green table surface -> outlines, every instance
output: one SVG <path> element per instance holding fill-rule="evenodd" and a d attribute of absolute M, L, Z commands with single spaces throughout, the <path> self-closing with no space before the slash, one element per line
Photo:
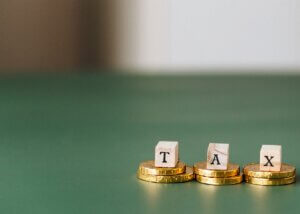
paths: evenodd
<path fill-rule="evenodd" d="M 154 159 L 154 147 L 159 140 L 179 140 L 180 159 L 189 164 L 206 159 L 206 151 L 209 142 L 230 143 L 230 160 L 242 166 L 250 162 L 258 162 L 261 144 L 282 144 L 284 162 L 300 167 L 300 75 L 179 75 L 175 76 L 85 72 L 84 73 L 18 74 L 0 74 L 0 214 L 83 214 L 116 213 L 230 213 L 300 213 L 300 183 L 285 186 L 267 187 L 244 184 L 229 186 L 212 186 L 191 182 L 179 184 L 157 184 L 144 182 L 136 179 L 136 170 L 141 161 Z"/>

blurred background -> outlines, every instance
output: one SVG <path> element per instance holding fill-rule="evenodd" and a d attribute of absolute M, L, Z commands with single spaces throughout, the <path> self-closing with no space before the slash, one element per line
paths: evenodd
<path fill-rule="evenodd" d="M 296 0 L 227 0 L 221 1 L 211 0 L 76 0 L 0 0 L 0 70 L 5 71 L 13 69 L 25 71 L 29 69 L 52 70 L 64 68 L 120 68 L 124 70 L 173 72 L 194 71 L 211 71 L 215 70 L 224 71 L 232 70 L 245 71 L 290 71 L 297 72 L 300 67 L 300 2 Z"/>
<path fill-rule="evenodd" d="M 259 161 L 259 151 L 262 144 L 282 145 L 284 162 L 300 168 L 300 0 L 0 0 L 0 179 L 0 214 L 49 214 L 144 213 L 215 213 L 241 214 L 245 214 L 262 213 L 266 214 L 299 213 L 300 183 L 288 187 L 260 188 L 242 184 L 226 188 L 200 185 L 195 182 L 179 185 L 144 185 L 135 178 L 139 162 L 154 159 L 154 147 L 159 140 L 180 141 L 180 159 L 191 166 L 196 162 L 205 160 L 208 142 L 230 143 L 230 161 L 243 165 Z"/>

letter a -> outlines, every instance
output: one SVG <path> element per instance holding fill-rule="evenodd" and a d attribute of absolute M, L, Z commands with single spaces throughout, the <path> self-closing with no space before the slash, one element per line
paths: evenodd
<path fill-rule="evenodd" d="M 214 154 L 214 157 L 211 163 L 210 164 L 214 165 L 214 162 L 217 161 L 217 165 L 221 165 L 218 157 L 218 154 Z"/>

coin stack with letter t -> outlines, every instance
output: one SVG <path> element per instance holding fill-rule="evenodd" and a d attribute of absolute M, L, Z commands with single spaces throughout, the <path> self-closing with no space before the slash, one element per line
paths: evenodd
<path fill-rule="evenodd" d="M 262 145 L 260 152 L 260 164 L 254 164 L 256 163 L 246 165 L 244 168 L 245 179 L 247 183 L 259 185 L 265 185 L 269 186 L 278 185 L 285 185 L 293 183 L 296 181 L 296 168 L 290 165 L 282 163 L 282 156 L 281 145 Z"/>
<path fill-rule="evenodd" d="M 193 170 L 191 167 L 185 165 L 183 162 L 179 161 L 178 154 L 178 142 L 174 141 L 159 141 L 155 148 L 155 160 L 147 161 L 140 163 L 137 175 L 138 178 L 145 181 L 159 183 L 173 183 L 186 182 L 194 179 L 194 175 Z"/>
<path fill-rule="evenodd" d="M 229 185 L 241 183 L 243 180 L 243 176 L 240 172 L 240 167 L 236 164 L 229 163 L 229 144 L 224 144 L 210 143 L 208 147 L 207 156 L 207 161 L 200 162 L 194 163 L 194 171 L 197 181 L 201 183 L 213 185 Z"/>

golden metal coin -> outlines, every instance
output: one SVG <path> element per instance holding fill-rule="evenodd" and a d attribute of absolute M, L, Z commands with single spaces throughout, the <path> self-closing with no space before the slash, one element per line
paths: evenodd
<path fill-rule="evenodd" d="M 281 170 L 277 172 L 271 171 L 261 171 L 260 169 L 260 165 L 258 164 L 249 164 L 244 167 L 244 174 L 250 177 L 262 178 L 267 179 L 271 178 L 274 179 L 285 178 L 294 176 L 296 172 L 296 168 L 293 166 L 286 164 L 283 163 L 281 167 Z"/>
<path fill-rule="evenodd" d="M 185 182 L 190 181 L 194 179 L 194 175 L 193 170 L 192 168 L 187 166 L 186 168 L 186 172 L 182 174 L 174 175 L 147 175 L 142 173 L 138 170 L 137 174 L 137 178 L 138 178 L 145 181 L 159 183 L 174 183 Z"/>
<path fill-rule="evenodd" d="M 259 178 L 247 176 L 245 176 L 245 181 L 248 183 L 258 185 L 266 185 L 264 186 L 270 185 L 268 186 L 275 185 L 285 185 L 293 183 L 296 181 L 296 176 L 294 175 L 295 176 L 284 178 L 272 178 L 274 179 Z"/>
<path fill-rule="evenodd" d="M 151 161 L 147 161 L 143 162 L 139 165 L 139 172 L 145 175 L 175 175 L 184 173 L 186 169 L 186 165 L 183 163 L 179 161 L 176 166 L 171 168 L 159 167 L 155 167 L 154 162 L 152 159 Z"/>
<path fill-rule="evenodd" d="M 222 178 L 218 177 L 219 178 L 207 177 L 199 175 L 196 175 L 196 180 L 201 183 L 205 184 L 216 185 L 229 185 L 238 184 L 242 182 L 243 180 L 243 175 L 241 172 L 241 174 L 236 176 L 230 177 L 226 177 Z"/>
<path fill-rule="evenodd" d="M 194 173 L 197 175 L 208 177 L 215 177 L 213 178 L 219 177 L 223 177 L 221 178 L 227 177 L 231 177 L 239 175 L 240 171 L 240 169 L 239 165 L 229 163 L 228 166 L 227 170 L 217 170 L 207 169 L 207 162 L 205 161 L 203 162 L 198 162 L 194 164 Z"/>

